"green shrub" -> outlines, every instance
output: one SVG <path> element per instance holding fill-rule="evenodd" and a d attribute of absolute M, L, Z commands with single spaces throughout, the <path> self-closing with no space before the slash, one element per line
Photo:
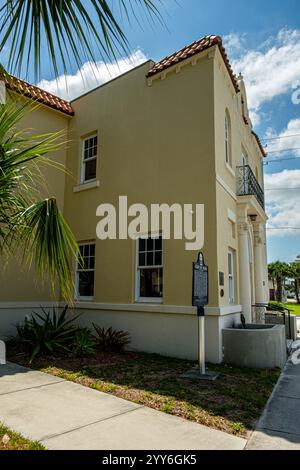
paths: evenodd
<path fill-rule="evenodd" d="M 71 349 L 72 349 L 72 354 L 76 357 L 82 357 L 95 354 L 96 350 L 96 341 L 92 334 L 90 330 L 86 328 L 79 328 L 75 333 Z"/>
<path fill-rule="evenodd" d="M 74 339 L 74 336 L 78 328 L 73 322 L 79 317 L 67 318 L 66 314 L 69 306 L 65 306 L 61 314 L 54 306 L 51 310 L 47 311 L 42 308 L 42 314 L 34 312 L 29 319 L 25 320 L 23 324 L 16 325 L 17 331 L 16 341 L 23 343 L 28 348 L 31 353 L 30 363 L 31 362 L 42 352 L 48 352 L 52 353 L 60 351 L 69 351 L 69 346 Z"/>
<path fill-rule="evenodd" d="M 112 327 L 106 329 L 99 326 L 93 323 L 93 326 L 95 330 L 96 334 L 95 338 L 96 338 L 97 345 L 101 350 L 106 351 L 122 351 L 125 347 L 127 345 L 131 342 L 131 339 L 129 333 L 124 331 L 113 330 Z"/>
<path fill-rule="evenodd" d="M 283 303 L 275 301 L 270 301 L 268 305 L 270 309 L 277 310 L 281 310 L 279 311 L 286 310 L 287 310 L 287 308 Z"/>

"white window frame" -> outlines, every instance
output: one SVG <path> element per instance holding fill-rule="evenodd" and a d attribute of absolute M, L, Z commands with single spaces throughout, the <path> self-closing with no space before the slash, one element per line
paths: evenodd
<path fill-rule="evenodd" d="M 95 134 L 82 138 L 81 145 L 82 146 L 81 151 L 81 173 L 80 180 L 81 184 L 87 184 L 96 181 L 96 174 L 94 178 L 86 180 L 85 177 L 85 168 L 86 162 L 96 160 L 96 172 L 97 170 L 97 166 L 98 148 L 99 144 L 98 139 L 98 134 Z M 85 146 L 85 142 L 91 139 L 95 138 L 96 137 L 97 139 L 97 152 L 95 156 L 85 159 L 84 158 Z"/>
<path fill-rule="evenodd" d="M 94 264 L 94 268 L 92 269 L 85 269 L 79 268 L 78 261 L 77 259 L 76 263 L 75 284 L 75 299 L 81 301 L 92 301 L 94 298 L 94 296 L 80 296 L 79 293 L 79 274 L 80 272 L 84 272 L 93 271 L 94 273 L 94 282 L 93 291 L 95 288 L 95 262 Z M 96 259 L 96 245 L 94 241 L 89 241 L 91 242 L 86 242 L 78 243 L 78 247 L 89 245 L 94 245 L 95 247 L 95 261 Z"/>
<path fill-rule="evenodd" d="M 228 282 L 229 304 L 234 306 L 235 302 L 235 253 L 233 249 L 229 249 L 228 252 Z"/>
<path fill-rule="evenodd" d="M 163 303 L 163 297 L 140 297 L 140 269 L 156 269 L 163 268 L 163 247 L 164 247 L 162 235 L 157 233 L 156 235 L 152 235 L 142 236 L 136 239 L 136 252 L 135 275 L 135 280 L 136 278 L 135 287 L 135 301 L 141 303 L 154 303 L 159 304 Z M 162 265 L 156 265 L 147 267 L 139 266 L 139 239 L 146 239 L 151 238 L 156 239 L 160 237 L 162 238 Z"/>

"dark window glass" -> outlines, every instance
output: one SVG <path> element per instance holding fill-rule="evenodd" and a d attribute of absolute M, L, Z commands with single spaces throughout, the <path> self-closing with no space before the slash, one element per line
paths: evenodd
<path fill-rule="evenodd" d="M 162 238 L 160 237 L 156 239 L 155 240 L 155 250 L 161 251 L 162 249 Z"/>
<path fill-rule="evenodd" d="M 80 297 L 93 297 L 94 293 L 94 271 L 81 271 L 79 272 L 78 273 L 78 293 Z"/>
<path fill-rule="evenodd" d="M 85 181 L 88 181 L 96 178 L 96 159 L 95 159 L 85 162 Z"/>
<path fill-rule="evenodd" d="M 162 253 L 161 251 L 159 252 L 155 252 L 155 259 L 154 263 L 156 266 L 161 265 L 162 265 Z"/>
<path fill-rule="evenodd" d="M 154 264 L 154 255 L 153 257 L 154 253 L 152 252 L 147 252 L 147 266 L 153 266 Z"/>
<path fill-rule="evenodd" d="M 139 256 L 139 266 L 145 266 L 145 253 L 140 253 Z"/>
<path fill-rule="evenodd" d="M 140 296 L 146 298 L 161 298 L 163 294 L 163 271 L 162 267 L 157 269 L 140 269 Z"/>
<path fill-rule="evenodd" d="M 139 249 L 140 253 L 142 251 L 146 251 L 146 240 L 141 238 L 140 240 L 139 238 Z"/>
<path fill-rule="evenodd" d="M 147 241 L 147 251 L 151 251 L 154 250 L 154 240 L 150 238 L 148 238 Z"/>

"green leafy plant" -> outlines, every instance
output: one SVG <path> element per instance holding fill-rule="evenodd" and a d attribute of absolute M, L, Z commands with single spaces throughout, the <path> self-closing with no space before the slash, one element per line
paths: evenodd
<path fill-rule="evenodd" d="M 274 301 L 270 301 L 268 304 L 268 308 L 272 310 L 281 311 L 288 310 L 286 306 L 281 302 Z"/>
<path fill-rule="evenodd" d="M 106 351 L 122 351 L 126 345 L 130 344 L 131 340 L 129 333 L 124 331 L 113 330 L 111 326 L 107 329 L 101 327 L 93 323 L 93 326 L 96 333 L 95 337 L 96 339 L 97 345 L 101 350 Z"/>
<path fill-rule="evenodd" d="M 44 352 L 53 353 L 60 351 L 69 351 L 69 347 L 73 340 L 78 328 L 73 322 L 79 317 L 67 318 L 66 313 L 67 315 L 68 306 L 66 305 L 60 314 L 54 306 L 51 311 L 47 311 L 42 308 L 42 314 L 34 312 L 28 320 L 25 320 L 24 324 L 20 324 L 16 326 L 17 330 L 17 336 L 19 340 L 29 347 L 31 352 L 30 363 L 40 354 Z"/>
<path fill-rule="evenodd" d="M 38 108 L 27 103 L 9 101 L 0 106 L 0 256 L 4 251 L 9 255 L 15 251 L 16 247 L 22 245 L 25 260 L 30 265 L 34 263 L 37 270 L 43 280 L 51 283 L 53 290 L 58 286 L 63 297 L 69 302 L 73 298 L 74 284 L 72 273 L 72 264 L 76 258 L 78 249 L 76 241 L 60 210 L 54 197 L 41 199 L 39 195 L 40 185 L 44 178 L 36 162 L 59 167 L 47 155 L 62 148 L 64 134 L 60 132 L 33 136 L 24 130 L 20 131 L 20 127 L 24 118 L 30 119 L 30 113 Z M 0 79 L 2 74 L 0 66 Z"/>
<path fill-rule="evenodd" d="M 92 334 L 90 330 L 86 328 L 79 328 L 75 333 L 73 342 L 71 347 L 72 353 L 75 357 L 82 357 L 95 354 L 96 350 L 96 341 Z"/>

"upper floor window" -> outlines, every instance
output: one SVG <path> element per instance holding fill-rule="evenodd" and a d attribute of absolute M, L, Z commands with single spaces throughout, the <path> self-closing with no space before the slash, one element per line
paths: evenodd
<path fill-rule="evenodd" d="M 81 182 L 83 183 L 95 180 L 96 178 L 97 155 L 98 147 L 98 139 L 97 135 L 94 135 L 84 139 L 82 143 L 82 159 L 81 178 Z"/>
<path fill-rule="evenodd" d="M 92 300 L 94 295 L 94 284 L 95 262 L 95 242 L 88 242 L 90 243 L 79 244 L 79 248 L 82 259 L 77 261 L 76 278 L 76 297 L 80 300 Z"/>
<path fill-rule="evenodd" d="M 138 301 L 159 301 L 163 295 L 163 262 L 162 258 L 163 254 L 162 247 L 162 236 L 158 236 L 155 238 L 142 238 L 138 240 L 137 255 L 137 292 L 136 296 Z"/>
<path fill-rule="evenodd" d="M 231 151 L 231 125 L 229 113 L 226 109 L 225 116 L 225 155 L 226 163 L 232 166 Z"/>

